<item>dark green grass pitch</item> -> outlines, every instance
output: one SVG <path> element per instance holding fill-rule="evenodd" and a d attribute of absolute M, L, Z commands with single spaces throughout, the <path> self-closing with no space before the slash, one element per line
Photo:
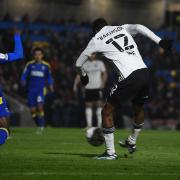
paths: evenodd
<path fill-rule="evenodd" d="M 126 150 L 119 147 L 117 142 L 119 137 L 124 138 L 130 133 L 118 130 L 116 132 L 116 149 L 120 159 L 113 161 L 94 160 L 93 157 L 104 151 L 104 146 L 98 147 L 93 147 L 88 144 L 85 138 L 85 132 L 81 129 L 57 129 L 47 128 L 42 136 L 36 135 L 35 133 L 35 129 L 27 128 L 12 129 L 12 138 L 7 141 L 6 145 L 0 147 L 0 180 L 23 180 L 30 179 L 34 180 L 38 179 L 47 180 L 45 179 L 52 180 L 57 179 L 61 180 L 65 179 L 74 180 L 93 180 L 97 179 L 106 180 L 122 179 L 133 180 L 148 180 L 158 179 L 169 180 L 174 180 L 172 179 L 180 180 L 180 132 L 164 131 L 148 131 L 144 130 L 141 134 L 138 143 L 138 149 L 136 153 L 132 155 L 129 155 Z M 128 156 L 124 156 L 125 152 Z"/>

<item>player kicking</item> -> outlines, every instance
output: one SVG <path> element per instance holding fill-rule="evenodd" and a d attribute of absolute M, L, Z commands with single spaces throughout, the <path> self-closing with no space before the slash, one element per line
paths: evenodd
<path fill-rule="evenodd" d="M 102 119 L 101 115 L 102 107 L 103 101 L 102 103 L 103 97 L 103 90 L 105 86 L 107 80 L 107 76 L 106 69 L 104 63 L 96 58 L 96 54 L 92 54 L 87 61 L 83 64 L 83 68 L 84 70 L 87 74 L 89 78 L 89 83 L 86 85 L 85 90 L 85 100 L 86 110 L 85 108 L 86 120 L 87 128 L 93 127 L 92 126 L 92 119 L 93 113 L 92 108 L 94 103 L 96 107 L 97 125 L 99 127 L 101 127 L 102 123 Z M 79 85 L 80 81 L 80 77 L 81 76 L 77 75 L 74 82 L 74 86 L 73 89 L 76 94 L 77 92 L 77 86 Z"/>
<path fill-rule="evenodd" d="M 8 124 L 8 119 L 10 115 L 9 109 L 8 109 L 6 101 L 3 95 L 3 93 L 1 89 L 0 90 L 0 145 L 4 144 L 5 143 L 7 138 L 8 138 L 9 133 Z M 14 36 L 15 47 L 14 48 L 14 52 L 5 54 L 0 53 L 0 63 L 4 63 L 13 62 L 19 59 L 22 59 L 23 57 L 23 49 L 21 40 L 20 35 L 19 33 L 15 33 Z"/>
<path fill-rule="evenodd" d="M 44 115 L 44 103 L 46 91 L 46 87 L 48 87 L 50 92 L 53 92 L 53 79 L 51 74 L 50 65 L 46 62 L 43 60 L 44 56 L 44 52 L 43 49 L 39 48 L 35 48 L 33 51 L 34 60 L 31 61 L 26 64 L 24 71 L 21 78 L 21 82 L 24 87 L 27 83 L 28 91 L 28 104 L 30 108 L 32 116 L 35 122 L 38 127 L 37 134 L 41 134 L 44 129 L 45 124 Z"/>
<path fill-rule="evenodd" d="M 106 152 L 96 158 L 101 159 L 113 160 L 117 158 L 115 151 L 114 142 L 114 132 L 113 113 L 119 108 L 127 101 L 131 101 L 133 106 L 134 114 L 133 130 L 132 134 L 128 137 L 124 145 L 128 148 L 129 152 L 133 153 L 136 149 L 136 142 L 139 134 L 143 126 L 144 120 L 144 113 L 143 104 L 148 100 L 149 74 L 148 70 L 142 59 L 137 46 L 133 38 L 138 33 L 148 37 L 160 46 L 166 50 L 170 50 L 172 46 L 172 41 L 168 40 L 162 40 L 146 27 L 138 24 L 134 25 L 128 24 L 120 26 L 112 26 L 108 25 L 104 19 L 98 19 L 93 22 L 92 27 L 95 35 L 90 41 L 86 48 L 82 53 L 78 59 L 76 63 L 77 70 L 81 78 L 82 83 L 85 85 L 88 83 L 88 77 L 82 66 L 91 54 L 95 52 L 101 52 L 111 63 L 117 73 L 119 77 L 117 82 L 112 88 L 107 99 L 107 101 L 102 111 L 102 118 L 103 132 L 105 140 Z"/>

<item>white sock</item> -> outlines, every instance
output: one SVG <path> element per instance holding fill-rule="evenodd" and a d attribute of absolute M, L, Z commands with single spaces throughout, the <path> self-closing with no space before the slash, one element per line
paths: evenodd
<path fill-rule="evenodd" d="M 136 144 L 137 139 L 141 131 L 144 124 L 145 123 L 143 123 L 139 125 L 138 125 L 134 123 L 134 127 L 133 132 L 129 137 L 128 140 L 129 138 L 130 143 L 135 144 Z"/>
<path fill-rule="evenodd" d="M 131 144 L 136 144 L 137 139 L 141 130 L 142 129 L 134 129 L 133 132 L 129 137 L 130 138 L 128 138 Z"/>
<path fill-rule="evenodd" d="M 97 126 L 100 127 L 102 126 L 102 118 L 101 114 L 102 108 L 100 107 L 99 106 L 96 110 L 97 122 Z"/>
<path fill-rule="evenodd" d="M 108 154 L 111 155 L 115 153 L 114 140 L 114 133 L 109 133 L 111 134 L 104 134 L 106 149 Z"/>
<path fill-rule="evenodd" d="M 92 127 L 92 108 L 91 107 L 87 107 L 85 110 L 86 117 L 86 121 L 87 127 Z"/>

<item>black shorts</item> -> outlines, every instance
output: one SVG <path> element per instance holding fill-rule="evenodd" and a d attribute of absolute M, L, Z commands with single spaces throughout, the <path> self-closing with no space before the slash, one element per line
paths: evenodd
<path fill-rule="evenodd" d="M 101 89 L 85 89 L 85 101 L 88 102 L 96 101 L 104 99 L 103 98 L 103 90 Z"/>
<path fill-rule="evenodd" d="M 112 88 L 108 96 L 107 101 L 108 102 L 115 107 L 119 107 L 124 103 L 130 101 L 134 103 L 132 104 L 140 104 L 142 105 L 149 100 L 149 70 L 146 68 L 142 69 L 140 69 L 135 71 L 131 74 L 125 79 L 116 83 Z"/>

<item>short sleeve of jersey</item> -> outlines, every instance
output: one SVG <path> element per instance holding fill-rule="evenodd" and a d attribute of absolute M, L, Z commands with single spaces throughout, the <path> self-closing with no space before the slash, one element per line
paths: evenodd
<path fill-rule="evenodd" d="M 87 56 L 91 56 L 92 53 L 96 52 L 96 48 L 94 40 L 94 38 L 92 38 L 88 44 L 86 48 L 83 52 L 83 54 Z"/>
<path fill-rule="evenodd" d="M 138 33 L 137 32 L 135 29 L 137 28 L 133 27 L 137 25 L 127 24 L 125 24 L 120 27 L 122 27 L 130 34 L 133 36 L 134 36 Z"/>

